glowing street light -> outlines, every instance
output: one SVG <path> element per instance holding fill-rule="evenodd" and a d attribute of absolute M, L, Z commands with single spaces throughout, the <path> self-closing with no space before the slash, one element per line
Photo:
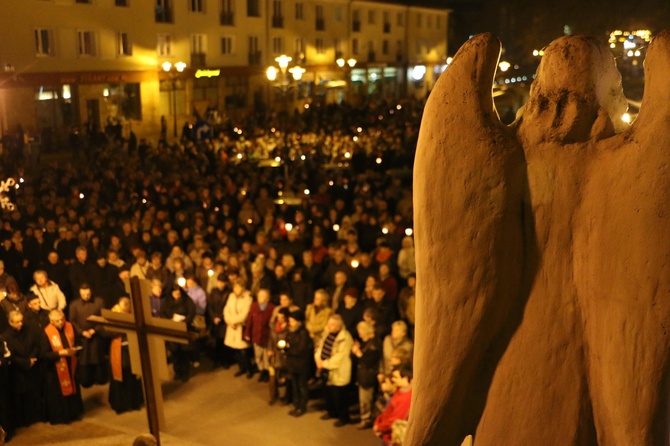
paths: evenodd
<path fill-rule="evenodd" d="M 355 66 L 357 64 L 357 60 L 354 58 L 350 58 L 346 60 L 341 57 L 336 60 L 338 67 L 345 70 L 346 90 L 347 100 L 349 103 L 350 90 L 349 85 L 350 87 L 350 72 Z"/>
<path fill-rule="evenodd" d="M 508 62 L 506 61 L 502 61 L 499 63 L 499 67 L 502 72 L 504 72 L 508 71 L 511 66 L 512 65 Z"/>
<path fill-rule="evenodd" d="M 306 70 L 298 65 L 288 68 L 293 59 L 292 57 L 282 54 L 274 59 L 279 68 L 272 65 L 266 69 L 266 77 L 280 92 L 284 100 L 295 85 L 295 83 L 301 80 Z M 284 161 L 284 182 L 287 189 L 290 189 L 290 181 L 288 169 L 288 160 Z M 283 128 L 284 148 L 287 158 L 289 151 L 288 144 L 287 129 Z M 281 158 L 277 157 L 276 161 L 281 163 Z M 288 108 L 288 102 L 284 103 Z M 288 109 L 284 111 L 288 114 Z"/>
<path fill-rule="evenodd" d="M 177 80 L 175 72 L 182 73 L 186 69 L 187 65 L 185 62 L 180 61 L 174 64 L 174 65 L 166 60 L 161 66 L 164 72 L 168 74 L 171 86 L 172 105 L 173 121 L 173 134 L 175 138 L 178 136 L 177 123 L 177 111 L 176 90 Z"/>

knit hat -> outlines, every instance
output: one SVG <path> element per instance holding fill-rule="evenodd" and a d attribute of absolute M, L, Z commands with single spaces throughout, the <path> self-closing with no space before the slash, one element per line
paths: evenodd
<path fill-rule="evenodd" d="M 26 294 L 26 300 L 29 302 L 35 299 L 39 299 L 39 296 L 38 296 L 34 293 L 31 291 Z"/>

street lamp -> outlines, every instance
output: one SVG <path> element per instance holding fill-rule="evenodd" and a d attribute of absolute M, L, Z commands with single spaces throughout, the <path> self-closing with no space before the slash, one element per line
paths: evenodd
<path fill-rule="evenodd" d="M 302 76 L 306 71 L 306 70 L 298 65 L 288 69 L 289 64 L 292 60 L 292 57 L 282 54 L 274 59 L 279 67 L 279 71 L 273 64 L 266 71 L 266 75 L 269 81 L 276 82 L 274 86 L 278 88 L 282 93 L 284 95 L 290 91 L 293 86 L 291 80 L 297 81 L 301 80 Z"/>
<path fill-rule="evenodd" d="M 339 58 L 335 61 L 339 68 L 345 69 L 346 91 L 347 102 L 350 103 L 350 86 L 351 78 L 350 73 L 357 63 L 357 60 L 353 58 L 346 60 L 343 58 Z"/>
<path fill-rule="evenodd" d="M 164 72 L 168 74 L 171 85 L 172 107 L 173 120 L 174 130 L 174 135 L 175 139 L 178 135 L 177 124 L 177 106 L 176 95 L 177 73 L 182 73 L 188 65 L 185 63 L 180 61 L 174 64 L 174 67 L 170 62 L 166 61 L 161 65 Z"/>
<path fill-rule="evenodd" d="M 269 66 L 266 71 L 266 77 L 280 92 L 286 108 L 285 112 L 283 129 L 284 147 L 284 179 L 286 190 L 290 189 L 290 182 L 288 169 L 289 153 L 287 132 L 288 128 L 287 120 L 289 115 L 288 110 L 288 94 L 295 86 L 294 82 L 300 81 L 306 70 L 298 65 L 288 68 L 293 58 L 283 54 L 275 58 L 278 68 L 273 65 Z"/>

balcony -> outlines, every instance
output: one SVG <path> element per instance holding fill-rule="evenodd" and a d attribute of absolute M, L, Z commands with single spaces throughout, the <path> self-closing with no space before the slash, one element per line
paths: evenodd
<path fill-rule="evenodd" d="M 224 26 L 234 26 L 234 13 L 232 12 L 222 12 L 220 16 L 220 24 Z"/>
<path fill-rule="evenodd" d="M 204 53 L 192 53 L 191 56 L 191 66 L 198 68 L 206 67 L 206 54 Z"/>
<path fill-rule="evenodd" d="M 261 64 L 261 51 L 257 51 L 255 52 L 250 52 L 248 55 L 249 66 L 260 66 Z"/>
<path fill-rule="evenodd" d="M 316 19 L 315 27 L 316 31 L 324 31 L 325 29 L 325 21 L 323 18 L 320 18 Z"/>
<path fill-rule="evenodd" d="M 383 32 L 388 34 L 389 33 L 390 33 L 391 28 L 391 24 L 389 23 L 384 23 L 383 26 Z"/>
<path fill-rule="evenodd" d="M 369 51 L 368 53 L 367 62 L 375 62 L 376 60 L 376 52 L 374 51 Z"/>
<path fill-rule="evenodd" d="M 155 13 L 155 18 L 157 23 L 173 23 L 173 14 L 172 9 L 164 8 L 160 6 L 156 6 Z"/>
<path fill-rule="evenodd" d="M 273 16 L 272 19 L 272 27 L 275 28 L 283 28 L 284 26 L 284 17 L 282 16 Z"/>
<path fill-rule="evenodd" d="M 352 23 L 352 31 L 355 32 L 360 32 L 361 27 L 361 23 L 360 20 L 354 20 Z"/>

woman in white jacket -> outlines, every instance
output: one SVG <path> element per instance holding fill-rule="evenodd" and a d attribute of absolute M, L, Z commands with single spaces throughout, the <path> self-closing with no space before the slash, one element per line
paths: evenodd
<path fill-rule="evenodd" d="M 351 354 L 353 339 L 351 335 L 346 329 L 340 315 L 336 314 L 329 318 L 325 329 L 316 349 L 314 357 L 317 367 L 317 373 L 328 373 L 325 390 L 327 413 L 320 418 L 324 419 L 337 418 L 334 426 L 339 427 L 349 423 L 349 404 L 347 396 L 347 386 L 350 382 L 352 369 Z"/>
<path fill-rule="evenodd" d="M 253 377 L 253 370 L 251 366 L 251 357 L 248 350 L 250 345 L 243 337 L 243 330 L 252 302 L 252 298 L 248 290 L 246 290 L 244 281 L 239 280 L 233 284 L 233 291 L 229 296 L 223 311 L 223 318 L 226 324 L 226 329 L 224 341 L 225 345 L 235 350 L 239 369 L 234 376 L 238 377 L 247 372 L 247 378 Z"/>
<path fill-rule="evenodd" d="M 46 271 L 42 270 L 36 270 L 33 275 L 35 283 L 30 289 L 40 300 L 40 307 L 45 310 L 49 311 L 56 309 L 64 310 L 67 304 L 65 295 L 62 292 L 58 285 L 54 282 L 48 279 Z"/>

